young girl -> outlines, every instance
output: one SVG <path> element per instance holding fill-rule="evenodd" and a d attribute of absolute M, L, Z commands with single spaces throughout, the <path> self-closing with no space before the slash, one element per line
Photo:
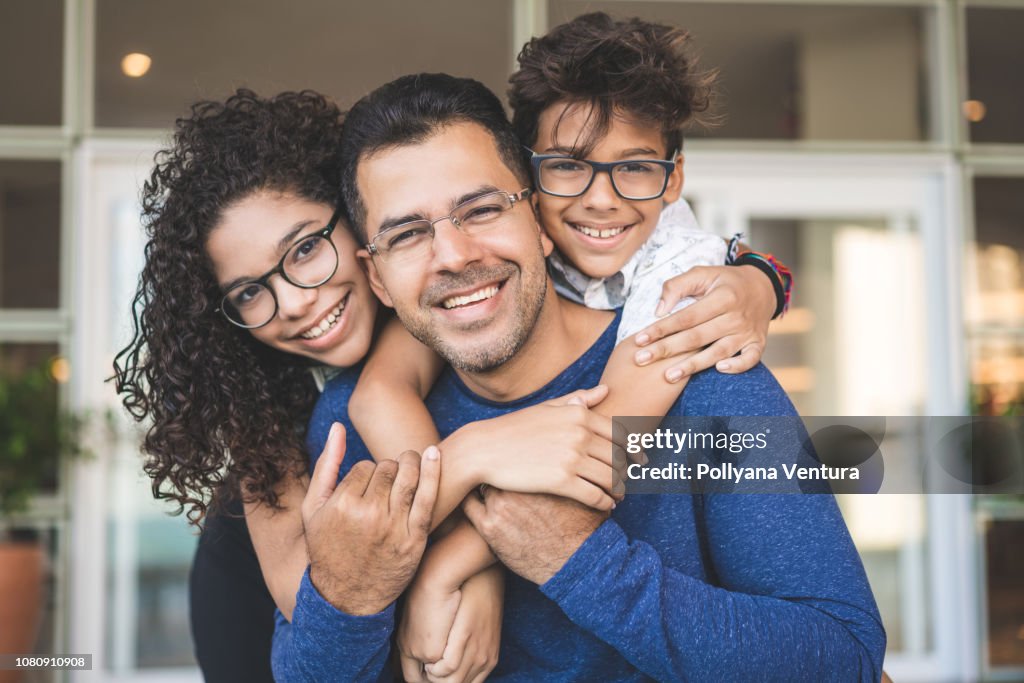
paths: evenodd
<path fill-rule="evenodd" d="M 174 500 L 194 524 L 203 521 L 209 511 L 241 499 L 270 594 L 283 614 L 290 615 L 297 586 L 307 563 L 299 507 L 305 489 L 308 459 L 301 446 L 302 427 L 318 395 L 312 371 L 325 367 L 352 367 L 354 376 L 373 339 L 378 307 L 355 255 L 358 246 L 343 224 L 337 202 L 341 112 L 315 92 L 287 93 L 268 99 L 241 90 L 226 101 L 197 103 L 190 116 L 178 121 L 172 145 L 161 153 L 143 192 L 143 217 L 150 237 L 135 303 L 135 336 L 115 361 L 117 387 L 135 418 L 149 420 L 143 447 L 155 497 Z M 245 587 L 245 547 L 234 550 L 220 536 L 228 519 L 214 515 L 200 542 L 192 583 L 194 593 L 209 599 L 193 601 L 197 626 L 220 620 L 197 645 L 201 663 L 212 679 L 221 671 L 242 675 L 241 663 L 269 661 L 253 650 L 269 646 L 269 632 L 250 629 L 252 592 Z M 491 422 L 487 428 L 514 447 L 533 431 L 523 425 L 543 423 L 549 431 L 529 447 L 541 449 L 536 460 L 521 467 L 476 465 L 472 477 L 462 477 L 465 487 L 486 483 L 515 490 L 554 493 L 579 498 L 584 481 L 566 460 L 556 469 L 543 459 L 543 442 L 559 443 L 559 433 L 586 427 L 575 423 L 580 411 L 547 404 Z M 466 582 L 458 609 L 470 634 L 453 658 L 477 649 L 495 651 L 500 610 L 490 597 L 499 592 L 493 574 Z M 593 503 L 610 508 L 611 498 L 605 493 Z M 447 455 L 457 454 L 458 444 L 441 444 Z M 749 325 L 728 330 L 749 335 Z M 234 636 L 249 632 L 255 643 Z"/>
<path fill-rule="evenodd" d="M 680 358 L 659 359 L 665 352 L 646 346 L 669 325 L 643 329 L 677 306 L 676 298 L 663 295 L 663 284 L 693 267 L 723 265 L 727 254 L 724 241 L 700 230 L 687 203 L 679 197 L 683 186 L 682 127 L 709 105 L 712 77 L 695 71 L 693 60 L 686 55 L 687 34 L 682 30 L 637 20 L 617 21 L 601 13 L 581 16 L 528 43 L 519 56 L 520 69 L 511 77 L 510 101 L 517 131 L 532 153 L 536 190 L 533 196 L 542 225 L 559 250 L 550 258 L 550 271 L 561 294 L 594 308 L 623 308 L 617 347 L 601 379 L 609 388 L 609 396 L 594 408 L 601 415 L 664 415 L 685 386 L 685 377 L 718 361 L 721 371 L 743 371 L 757 362 L 763 344 L 740 338 L 721 341 L 680 364 Z M 366 366 L 349 406 L 350 415 L 374 456 L 435 442 L 438 436 L 422 402 L 441 369 L 441 363 L 398 324 L 389 324 Z M 408 658 L 433 663 L 425 671 L 439 677 L 452 670 L 441 659 L 462 582 L 494 561 L 493 554 L 464 520 L 452 534 L 430 547 L 409 593 L 409 609 L 399 633 L 399 646 Z M 782 311 L 788 285 L 770 257 L 748 255 L 741 261 L 754 267 L 738 269 L 751 283 L 745 293 L 763 336 L 770 318 Z M 695 339 L 687 345 L 697 349 L 714 339 Z M 388 418 L 396 413 L 405 416 L 402 422 Z"/>

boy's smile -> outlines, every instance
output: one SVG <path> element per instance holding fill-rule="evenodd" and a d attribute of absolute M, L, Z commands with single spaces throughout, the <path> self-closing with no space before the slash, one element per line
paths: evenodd
<path fill-rule="evenodd" d="M 534 194 L 543 226 L 564 257 L 589 277 L 607 277 L 619 271 L 647 240 L 656 226 L 663 206 L 679 199 L 683 182 L 682 158 L 678 157 L 663 197 L 649 200 L 625 200 L 617 194 L 608 173 L 597 172 L 587 192 L 577 197 L 559 197 L 540 192 Z M 666 159 L 667 152 L 661 130 L 634 122 L 624 111 L 612 117 L 608 131 L 584 156 L 590 161 L 609 162 L 636 159 Z M 538 139 L 532 147 L 539 154 L 563 154 L 579 156 L 578 143 L 586 139 L 591 120 L 591 105 L 558 103 L 548 108 L 538 118 Z"/>

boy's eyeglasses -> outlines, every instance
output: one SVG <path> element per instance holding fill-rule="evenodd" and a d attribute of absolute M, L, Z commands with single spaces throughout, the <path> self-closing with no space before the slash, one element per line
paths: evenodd
<path fill-rule="evenodd" d="M 547 194 L 560 197 L 577 197 L 587 192 L 598 172 L 608 173 L 615 192 L 622 198 L 628 200 L 650 200 L 659 198 L 664 194 L 671 173 L 675 167 L 675 162 L 667 160 L 626 160 L 611 162 L 599 162 L 563 155 L 541 155 L 531 151 L 531 160 L 538 189 Z"/>
<path fill-rule="evenodd" d="M 501 191 L 490 192 L 457 205 L 450 214 L 431 220 L 424 219 L 407 222 L 380 231 L 365 247 L 370 253 L 390 262 L 416 259 L 427 255 L 432 248 L 436 223 L 449 219 L 454 227 L 466 235 L 474 235 L 497 227 L 503 223 L 508 211 L 517 203 L 528 197 L 532 191 L 527 188 L 513 194 Z"/>
<path fill-rule="evenodd" d="M 277 314 L 278 304 L 275 292 L 268 284 L 270 277 L 278 273 L 289 283 L 297 287 L 309 289 L 321 286 L 334 276 L 339 263 L 337 250 L 330 238 L 341 216 L 340 206 L 324 228 L 295 242 L 282 257 L 277 266 L 259 278 L 243 282 L 231 287 L 224 296 L 218 309 L 231 323 L 246 329 L 259 328 L 269 323 Z"/>

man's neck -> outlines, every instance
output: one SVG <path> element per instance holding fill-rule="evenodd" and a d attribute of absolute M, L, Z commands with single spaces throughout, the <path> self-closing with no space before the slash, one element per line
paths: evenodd
<path fill-rule="evenodd" d="M 558 297 L 549 279 L 542 310 L 526 342 L 512 358 L 494 370 L 478 373 L 456 370 L 459 377 L 473 391 L 485 399 L 503 402 L 515 400 L 538 390 L 550 382 L 581 356 L 600 336 L 614 317 L 614 312 L 593 310 Z"/>

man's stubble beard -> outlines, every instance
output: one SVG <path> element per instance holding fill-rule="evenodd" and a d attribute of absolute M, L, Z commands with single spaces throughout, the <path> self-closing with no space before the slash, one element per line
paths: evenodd
<path fill-rule="evenodd" d="M 485 373 L 497 369 L 516 356 L 530 337 L 543 309 L 547 286 L 546 262 L 542 261 L 539 273 L 532 267 L 525 273 L 520 267 L 512 265 L 518 273 L 521 290 L 519 300 L 513 303 L 513 323 L 508 335 L 498 340 L 490 340 L 478 347 L 469 347 L 448 342 L 429 316 L 424 320 L 416 316 L 403 316 L 401 311 L 395 311 L 410 333 L 419 341 L 432 349 L 447 362 L 458 370 L 469 373 Z M 473 333 L 475 327 L 471 325 L 461 331 Z M 482 321 L 477 327 L 486 327 L 488 321 Z M 510 284 L 507 279 L 503 288 Z"/>

